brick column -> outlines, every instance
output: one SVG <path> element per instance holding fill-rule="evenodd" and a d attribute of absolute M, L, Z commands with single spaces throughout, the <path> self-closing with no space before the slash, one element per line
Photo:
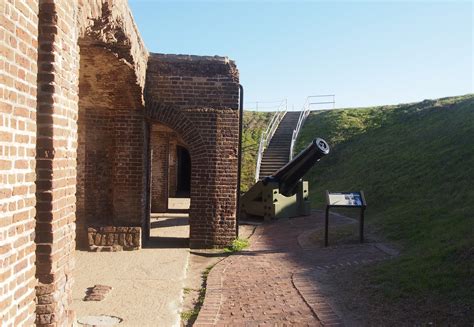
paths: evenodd
<path fill-rule="evenodd" d="M 31 326 L 35 319 L 34 287 L 36 283 L 35 274 L 35 246 L 34 242 L 35 214 L 35 169 L 37 66 L 37 49 L 38 1 L 2 1 L 0 3 L 0 153 L 0 326 Z"/>
<path fill-rule="evenodd" d="M 36 261 L 37 269 L 36 273 L 39 283 L 36 289 L 37 299 L 37 326 L 69 326 L 73 323 L 70 308 L 72 300 L 71 294 L 72 280 L 71 271 L 74 265 L 75 211 L 77 129 L 78 55 L 76 23 L 77 2 L 69 0 L 53 1 L 40 0 L 39 15 L 38 95 L 37 164 L 37 190 Z"/>
<path fill-rule="evenodd" d="M 190 247 L 197 248 L 224 247 L 236 237 L 237 163 L 239 115 L 238 108 L 239 91 L 238 86 L 238 72 L 234 62 L 224 57 L 202 57 L 196 56 L 151 54 L 149 58 L 146 84 L 147 116 L 151 121 L 163 123 L 175 130 L 188 146 L 191 159 L 191 190 L 190 223 Z"/>

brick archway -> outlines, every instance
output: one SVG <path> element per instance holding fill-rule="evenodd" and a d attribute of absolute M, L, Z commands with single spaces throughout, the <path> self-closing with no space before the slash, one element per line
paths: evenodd
<path fill-rule="evenodd" d="M 175 130 L 188 145 L 191 158 L 191 195 L 190 218 L 190 248 L 206 248 L 223 247 L 229 245 L 236 236 L 236 229 L 239 123 L 238 99 L 239 95 L 238 72 L 234 62 L 225 57 L 208 57 L 159 54 L 151 53 L 148 59 L 145 87 L 145 117 L 151 122 L 159 122 Z"/>
<path fill-rule="evenodd" d="M 180 110 L 171 106 L 164 105 L 156 101 L 151 100 L 147 102 L 145 110 L 145 117 L 148 121 L 161 123 L 175 130 L 183 139 L 187 145 L 192 159 L 193 165 L 207 164 L 206 148 L 202 137 L 196 127 L 186 115 Z"/>
<path fill-rule="evenodd" d="M 212 198 L 213 189 L 214 187 L 212 177 L 216 173 L 212 171 L 212 154 L 206 145 L 208 143 L 202 135 L 200 126 L 190 119 L 190 111 L 194 112 L 196 110 L 184 110 L 155 101 L 151 100 L 147 102 L 145 110 L 145 119 L 151 123 L 160 123 L 174 130 L 182 139 L 186 143 L 191 159 L 191 188 L 190 193 L 191 203 L 189 215 L 190 232 L 189 239 L 190 248 L 204 248 L 208 247 L 219 246 L 219 232 L 217 219 L 216 215 L 212 212 L 217 206 L 218 201 Z M 206 196 L 207 193 L 211 198 Z M 207 109 L 199 109 L 199 111 Z M 151 167 L 150 162 L 148 167 Z"/>

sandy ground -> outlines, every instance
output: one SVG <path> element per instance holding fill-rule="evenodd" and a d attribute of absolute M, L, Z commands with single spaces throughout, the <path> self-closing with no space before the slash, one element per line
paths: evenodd
<path fill-rule="evenodd" d="M 184 284 L 190 254 L 187 242 L 189 231 L 187 214 L 168 214 L 164 216 L 152 215 L 152 236 L 151 247 L 135 251 L 93 253 L 82 251 L 76 251 L 76 260 L 75 283 L 73 289 L 73 307 L 79 320 L 85 316 L 96 315 L 111 315 L 124 319 L 120 326 L 179 326 Z M 96 283 L 112 286 L 113 290 L 101 302 L 86 302 L 82 300 L 88 287 L 93 287 Z"/>
<path fill-rule="evenodd" d="M 111 252 L 94 253 L 83 251 L 76 251 L 76 260 L 75 281 L 73 289 L 73 308 L 76 313 L 77 321 L 81 321 L 90 316 L 114 316 L 124 319 L 118 326 L 181 326 L 180 313 L 193 308 L 202 282 L 201 274 L 205 269 L 226 257 L 222 250 L 190 250 L 188 246 L 189 229 L 188 215 L 183 213 L 170 213 L 168 214 L 152 214 L 151 225 L 151 239 L 147 247 L 137 251 Z M 99 302 L 87 302 L 83 301 L 87 289 L 97 284 L 101 284 L 113 287 L 104 300 Z M 189 210 L 189 199 L 181 198 L 169 198 L 169 208 L 173 210 Z M 253 232 L 256 226 L 240 226 L 239 233 L 241 238 L 248 238 Z M 97 326 L 114 326 L 110 324 L 100 324 L 96 317 Z M 76 326 L 84 326 L 78 322 Z"/>

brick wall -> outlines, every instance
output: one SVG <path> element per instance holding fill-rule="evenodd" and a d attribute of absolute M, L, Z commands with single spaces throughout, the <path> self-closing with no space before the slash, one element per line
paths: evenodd
<path fill-rule="evenodd" d="M 158 56 L 152 60 L 150 98 L 163 102 L 155 106 L 151 100 L 145 111 L 143 94 L 148 55 L 134 22 L 126 0 L 17 0 L 0 2 L 1 15 L 0 36 L 1 43 L 0 130 L 0 312 L 2 326 L 32 325 L 35 321 L 38 326 L 71 326 L 73 319 L 71 292 L 77 216 L 78 237 L 97 247 L 121 247 L 135 249 L 141 246 L 142 229 L 148 225 L 147 190 L 147 153 L 150 126 L 144 123 L 144 113 L 155 122 L 161 122 L 175 130 L 189 146 L 193 165 L 192 178 L 191 245 L 195 247 L 223 246 L 235 236 L 235 195 L 236 179 L 238 77 L 234 63 L 218 57 Z M 162 107 L 163 103 L 174 106 L 172 111 Z M 105 225 L 86 230 L 90 224 Z M 95 237 L 89 242 L 87 231 Z"/>
<path fill-rule="evenodd" d="M 165 131 L 154 130 L 152 126 L 151 136 L 150 140 L 152 153 L 151 160 L 151 212 L 156 213 L 162 213 L 167 211 L 168 207 L 169 187 L 168 189 L 169 167 L 169 157 L 170 147 L 169 140 L 171 134 Z"/>
<path fill-rule="evenodd" d="M 72 272 L 74 265 L 76 202 L 76 164 L 78 132 L 77 124 L 79 111 L 79 53 L 98 47 L 114 57 L 115 62 L 119 61 L 133 73 L 133 79 L 128 79 L 132 91 L 135 84 L 141 90 L 144 82 L 144 70 L 147 54 L 139 36 L 125 0 L 112 0 L 105 2 L 98 0 L 80 1 L 80 6 L 77 0 L 39 0 L 39 20 L 37 122 L 37 170 L 36 261 L 38 284 L 36 288 L 37 301 L 36 312 L 36 324 L 40 326 L 68 326 L 72 324 L 71 298 Z M 115 156 L 123 156 L 123 161 L 113 161 L 112 169 L 119 174 L 128 163 L 143 162 L 142 150 L 132 149 L 144 144 L 143 136 L 134 134 L 138 127 L 143 127 L 143 116 L 129 107 L 118 107 L 113 116 L 122 120 L 121 125 L 115 125 L 115 139 L 122 136 L 125 141 L 113 147 Z M 115 174 L 108 177 L 116 189 L 124 190 L 123 182 Z M 127 209 L 118 214 L 113 207 L 114 218 L 126 220 L 130 213 Z M 101 156 L 103 147 L 91 141 L 92 152 Z M 101 99 L 97 98 L 98 103 L 97 119 L 102 121 Z M 143 193 L 143 182 L 130 186 Z M 87 197 L 81 192 L 79 205 L 84 204 Z M 84 175 L 88 168 L 85 164 L 79 173 Z M 139 204 L 144 212 L 144 202 L 140 198 Z M 144 104 L 141 91 L 138 102 Z M 105 136 L 106 130 L 102 129 L 98 132 Z M 87 155 L 86 148 L 79 153 Z M 77 42 L 81 39 L 81 49 Z M 95 121 L 93 116 L 89 121 Z"/>
<path fill-rule="evenodd" d="M 170 137 L 169 142 L 169 153 L 168 157 L 169 163 L 168 186 L 168 197 L 176 197 L 177 188 L 178 170 L 177 172 L 178 167 L 177 148 L 178 145 L 184 145 L 178 141 L 178 136 L 176 133 L 172 133 L 174 137 Z"/>
<path fill-rule="evenodd" d="M 151 212 L 158 213 L 166 212 L 168 208 L 168 197 L 176 197 L 177 185 L 177 145 L 186 147 L 183 141 L 175 131 L 168 127 L 158 123 L 153 123 L 151 129 L 150 141 L 152 153 L 151 164 Z"/>
<path fill-rule="evenodd" d="M 111 52 L 86 40 L 80 40 L 80 72 L 78 134 L 79 134 L 77 190 L 77 209 L 78 241 L 80 246 L 87 245 L 85 236 L 89 226 L 142 226 L 144 204 L 144 190 L 145 184 L 144 173 L 145 153 L 144 148 L 145 126 L 143 114 L 142 93 L 140 86 L 135 83 L 136 77 L 131 67 L 119 59 Z"/>
<path fill-rule="evenodd" d="M 37 245 L 36 256 L 37 276 L 39 283 L 36 289 L 37 298 L 36 321 L 37 325 L 55 325 L 59 323 L 68 324 L 72 323 L 71 298 L 73 259 L 75 232 L 75 197 L 77 130 L 77 115 L 78 49 L 74 2 L 64 0 L 52 2 L 40 0 L 39 15 L 38 93 L 37 142 L 37 190 L 36 241 Z"/>
<path fill-rule="evenodd" d="M 160 122 L 175 130 L 188 146 L 192 162 L 190 222 L 190 246 L 195 248 L 202 247 L 218 247 L 228 245 L 235 237 L 238 135 L 238 73 L 234 63 L 223 57 L 207 57 L 151 54 L 149 58 L 146 84 L 147 116 L 151 122 Z"/>
<path fill-rule="evenodd" d="M 30 325 L 34 324 L 35 296 L 34 288 L 36 284 L 35 273 L 35 246 L 34 242 L 35 214 L 35 170 L 37 67 L 37 49 L 38 1 L 16 1 L 14 6 L 12 2 L 0 1 L 1 20 L 0 25 L 0 169 L 0 326 L 13 326 Z"/>

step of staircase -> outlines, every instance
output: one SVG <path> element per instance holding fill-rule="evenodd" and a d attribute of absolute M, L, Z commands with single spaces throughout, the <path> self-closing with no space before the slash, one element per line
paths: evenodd
<path fill-rule="evenodd" d="M 283 166 L 289 161 L 289 153 L 293 131 L 296 127 L 301 112 L 287 112 L 275 132 L 267 148 L 263 154 L 259 173 L 260 179 L 271 175 Z"/>

